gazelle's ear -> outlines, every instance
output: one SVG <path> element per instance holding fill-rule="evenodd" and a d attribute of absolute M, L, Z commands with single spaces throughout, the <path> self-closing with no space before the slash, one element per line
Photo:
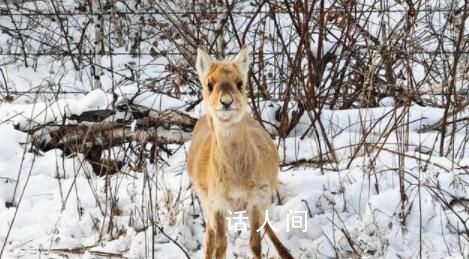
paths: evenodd
<path fill-rule="evenodd" d="M 247 75 L 249 68 L 249 64 L 250 62 L 249 57 L 250 51 L 248 46 L 246 45 L 244 45 L 241 49 L 239 53 L 234 57 L 232 61 L 237 64 L 242 73 Z"/>
<path fill-rule="evenodd" d="M 206 51 L 200 48 L 197 49 L 196 68 L 200 79 L 201 78 L 202 78 L 209 69 L 213 62 L 212 58 L 208 55 Z"/>

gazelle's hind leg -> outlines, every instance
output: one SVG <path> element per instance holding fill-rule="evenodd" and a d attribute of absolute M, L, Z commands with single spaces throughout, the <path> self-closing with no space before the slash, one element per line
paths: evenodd
<path fill-rule="evenodd" d="M 227 247 L 227 241 L 225 225 L 225 216 L 223 212 L 217 211 L 214 216 L 215 242 L 216 250 L 215 255 L 216 259 L 221 259 L 225 258 L 226 251 Z"/>
<path fill-rule="evenodd" d="M 260 211 L 257 207 L 253 207 L 250 211 L 248 211 L 249 215 L 248 215 L 250 226 L 250 239 L 249 241 L 250 247 L 255 259 L 261 259 L 261 241 L 260 232 L 256 231 L 261 227 L 264 217 L 264 213 Z"/>

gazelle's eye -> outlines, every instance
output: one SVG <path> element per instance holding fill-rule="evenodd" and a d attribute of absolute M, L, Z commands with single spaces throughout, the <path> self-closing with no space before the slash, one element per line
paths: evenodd
<path fill-rule="evenodd" d="M 208 87 L 209 92 L 212 92 L 213 88 L 213 83 L 209 81 L 207 84 L 207 89 Z"/>
<path fill-rule="evenodd" d="M 243 83 L 240 79 L 237 83 L 237 86 L 238 90 L 242 90 Z"/>

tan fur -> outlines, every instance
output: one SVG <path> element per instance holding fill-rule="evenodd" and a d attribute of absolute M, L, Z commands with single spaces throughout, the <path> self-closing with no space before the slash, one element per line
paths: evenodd
<path fill-rule="evenodd" d="M 246 93 L 244 88 L 247 80 L 248 54 L 247 48 L 243 48 L 238 55 L 231 61 L 213 61 L 203 50 L 198 50 L 197 68 L 203 88 L 203 97 L 207 110 L 207 114 L 201 117 L 195 127 L 188 157 L 188 173 L 201 202 L 207 223 L 205 239 L 205 258 L 224 258 L 227 244 L 225 230 L 225 222 L 228 209 L 233 212 L 247 210 L 251 231 L 250 245 L 255 258 L 261 258 L 261 250 L 260 235 L 256 230 L 264 223 L 264 211 L 270 207 L 272 194 L 277 186 L 277 180 L 279 160 L 277 149 L 269 135 L 258 122 L 246 114 L 247 100 Z M 282 258 L 292 258 L 288 251 L 269 228 L 267 233 L 271 239 L 275 239 L 274 244 Z M 222 102 L 231 103 L 228 108 Z M 208 89 L 210 83 L 213 90 Z"/>

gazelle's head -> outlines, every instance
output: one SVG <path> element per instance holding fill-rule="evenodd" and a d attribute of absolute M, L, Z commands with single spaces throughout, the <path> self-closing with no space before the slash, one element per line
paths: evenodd
<path fill-rule="evenodd" d="M 199 48 L 197 51 L 196 67 L 202 87 L 203 98 L 207 108 L 208 114 L 220 125 L 228 126 L 227 125 L 241 121 L 245 113 L 247 105 L 247 100 L 245 87 L 248 76 L 249 60 L 249 51 L 245 45 L 233 59 L 220 61 L 212 59 L 205 51 Z"/>

